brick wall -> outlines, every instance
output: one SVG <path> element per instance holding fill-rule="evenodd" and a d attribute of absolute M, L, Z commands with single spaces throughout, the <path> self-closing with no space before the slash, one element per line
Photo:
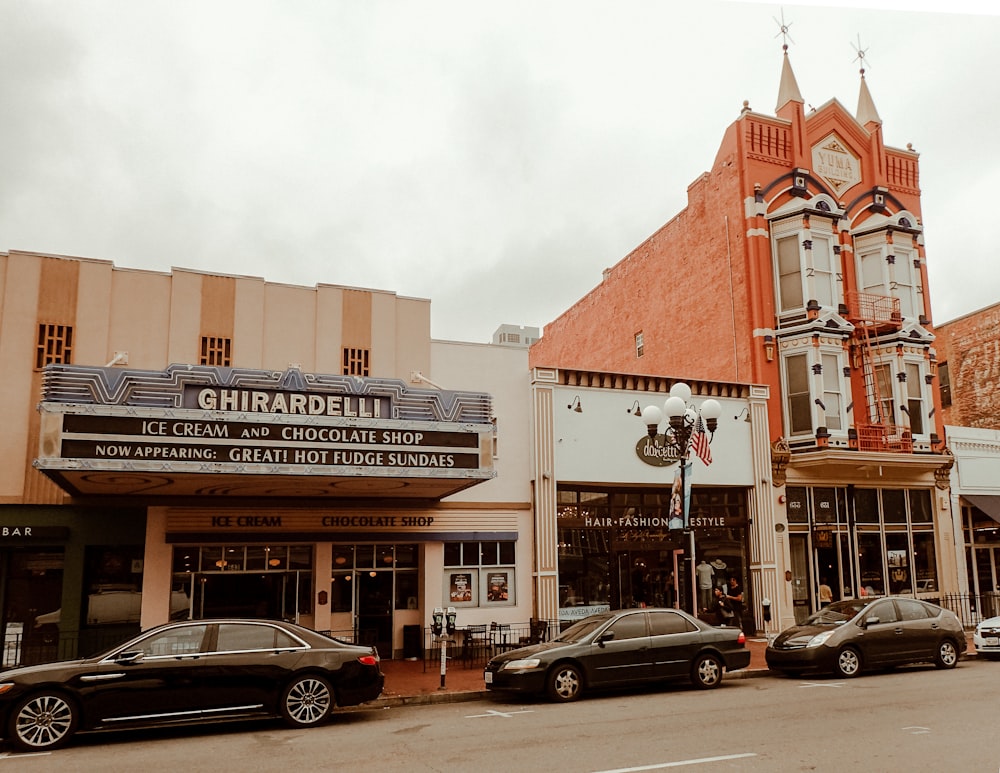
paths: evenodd
<path fill-rule="evenodd" d="M 952 403 L 950 407 L 943 408 L 944 424 L 989 429 L 1000 429 L 1000 303 L 937 326 L 935 346 L 939 365 L 946 364 L 949 378 Z"/>

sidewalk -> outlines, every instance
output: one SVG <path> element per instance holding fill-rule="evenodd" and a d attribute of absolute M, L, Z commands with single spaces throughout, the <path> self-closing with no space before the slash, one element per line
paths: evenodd
<path fill-rule="evenodd" d="M 438 661 L 424 663 L 422 659 L 412 661 L 404 660 L 383 660 L 380 664 L 385 677 L 385 685 L 381 698 L 367 705 L 382 707 L 477 700 L 487 695 L 483 678 L 483 663 L 465 665 L 461 660 L 448 660 L 445 678 L 445 688 L 441 689 L 440 665 Z M 752 652 L 749 668 L 724 675 L 726 680 L 762 677 L 770 675 L 765 660 L 766 638 L 756 637 L 747 640 L 747 648 Z M 969 632 L 967 650 L 963 658 L 968 659 L 977 657 Z"/>

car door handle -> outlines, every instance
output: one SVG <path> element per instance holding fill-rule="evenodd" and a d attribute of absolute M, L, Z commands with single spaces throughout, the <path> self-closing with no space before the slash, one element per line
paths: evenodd
<path fill-rule="evenodd" d="M 900 627 L 898 627 L 894 629 L 896 634 L 899 635 L 903 634 L 904 630 Z"/>

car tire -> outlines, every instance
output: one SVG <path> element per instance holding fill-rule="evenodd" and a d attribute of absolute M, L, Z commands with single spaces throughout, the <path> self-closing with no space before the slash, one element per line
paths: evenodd
<path fill-rule="evenodd" d="M 834 664 L 834 668 L 837 675 L 846 678 L 852 678 L 857 676 L 861 673 L 862 667 L 862 660 L 860 652 L 853 647 L 843 647 L 837 654 Z"/>
<path fill-rule="evenodd" d="M 547 694 L 553 701 L 562 702 L 569 702 L 577 700 L 582 696 L 584 687 L 582 673 L 576 665 L 569 663 L 562 663 L 555 666 L 549 673 L 547 680 Z"/>
<path fill-rule="evenodd" d="M 696 658 L 691 668 L 691 680 L 693 685 L 700 689 L 711 689 L 717 687 L 722 681 L 724 666 L 721 660 L 717 655 L 706 653 Z"/>
<path fill-rule="evenodd" d="M 333 692 L 329 683 L 323 677 L 313 674 L 307 674 L 295 678 L 283 691 L 280 702 L 280 710 L 282 717 L 287 724 L 294 727 L 310 727 L 321 723 L 327 719 L 335 705 Z"/>
<path fill-rule="evenodd" d="M 953 668 L 957 665 L 959 658 L 959 652 L 953 641 L 948 638 L 939 643 L 935 653 L 934 663 L 937 668 L 942 669 L 949 669 Z"/>
<path fill-rule="evenodd" d="M 50 751 L 64 746 L 76 731 L 79 718 L 77 707 L 69 697 L 57 691 L 44 691 L 27 696 L 16 704 L 10 716 L 7 737 L 12 746 L 21 751 L 28 752 Z"/>

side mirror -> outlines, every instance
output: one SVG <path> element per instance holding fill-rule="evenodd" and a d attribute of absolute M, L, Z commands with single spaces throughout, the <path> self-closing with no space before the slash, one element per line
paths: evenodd
<path fill-rule="evenodd" d="M 881 622 L 879 617 L 873 615 L 865 619 L 864 623 L 864 627 L 866 628 L 872 625 L 877 624 Z"/>
<path fill-rule="evenodd" d="M 609 630 L 604 632 L 598 637 L 597 644 L 602 647 L 603 647 L 605 643 L 614 639 L 615 635 L 614 631 Z"/>
<path fill-rule="evenodd" d="M 128 665 L 138 663 L 142 661 L 144 657 L 144 653 L 140 650 L 133 651 L 120 652 L 115 658 L 115 662 L 119 664 Z"/>

